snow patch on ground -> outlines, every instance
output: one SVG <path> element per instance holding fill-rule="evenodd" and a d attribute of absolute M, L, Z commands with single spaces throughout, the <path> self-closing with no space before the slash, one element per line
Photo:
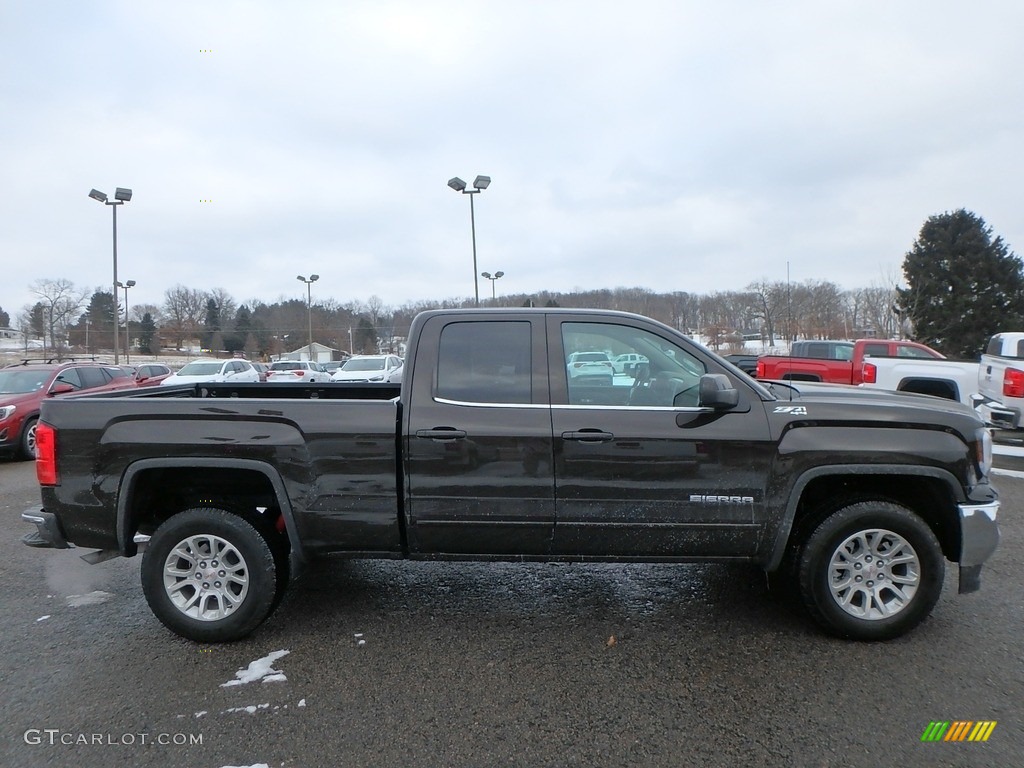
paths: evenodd
<path fill-rule="evenodd" d="M 36 623 L 41 622 L 47 620 L 52 617 L 50 616 L 52 615 L 45 615 L 36 619 Z"/>
<path fill-rule="evenodd" d="M 95 591 L 82 595 L 70 595 L 66 597 L 67 604 L 71 607 L 78 607 L 105 603 L 115 596 L 114 594 L 102 591 Z"/>
<path fill-rule="evenodd" d="M 238 670 L 235 674 L 236 678 L 220 685 L 221 688 L 246 684 L 258 680 L 276 682 L 287 680 L 286 676 L 280 671 L 272 668 L 273 662 L 291 652 L 288 650 L 279 650 L 271 653 L 266 656 L 251 662 L 247 668 Z"/>

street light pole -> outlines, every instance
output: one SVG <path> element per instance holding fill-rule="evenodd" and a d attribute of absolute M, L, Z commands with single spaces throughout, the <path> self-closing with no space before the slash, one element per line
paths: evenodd
<path fill-rule="evenodd" d="M 311 284 L 319 279 L 319 275 L 312 273 L 308 279 L 301 275 L 297 276 L 297 279 L 305 283 L 307 287 L 307 302 L 309 326 L 309 343 L 308 350 L 309 360 L 313 362 L 313 351 L 312 346 L 313 342 L 311 304 Z"/>
<path fill-rule="evenodd" d="M 130 346 L 129 321 L 128 312 L 129 308 L 128 303 L 128 289 L 136 285 L 136 281 L 129 280 L 124 283 L 117 282 L 116 285 L 124 289 L 125 313 L 125 354 L 126 364 L 130 362 L 129 352 Z"/>
<path fill-rule="evenodd" d="M 475 293 L 475 305 L 479 307 L 479 292 L 477 272 L 477 256 L 475 230 L 475 217 L 474 196 L 488 187 L 491 181 L 489 176 L 478 175 L 474 181 L 474 190 L 468 190 L 465 182 L 458 177 L 454 177 L 448 181 L 448 186 L 461 193 L 470 195 L 471 211 L 471 225 L 473 260 L 474 285 Z"/>
<path fill-rule="evenodd" d="M 496 281 L 502 277 L 506 274 L 502 271 L 498 271 L 493 275 L 488 272 L 482 272 L 480 275 L 491 281 L 492 287 L 492 301 L 496 300 L 495 285 Z"/>
<path fill-rule="evenodd" d="M 114 201 L 110 201 L 105 193 L 93 189 L 89 192 L 89 197 L 112 207 L 113 217 L 113 267 L 112 296 L 114 308 L 114 365 L 119 364 L 119 337 L 117 311 L 117 289 L 119 284 L 117 277 L 117 238 L 116 215 L 117 206 L 131 200 L 132 189 L 116 188 Z"/>

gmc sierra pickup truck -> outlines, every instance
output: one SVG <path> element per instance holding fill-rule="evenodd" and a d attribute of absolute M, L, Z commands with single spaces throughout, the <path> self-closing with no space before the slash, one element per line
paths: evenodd
<path fill-rule="evenodd" d="M 978 391 L 975 395 L 975 407 L 985 422 L 994 427 L 1007 430 L 1018 430 L 1024 427 L 1022 416 L 1024 409 L 1024 332 L 1003 332 L 991 337 L 980 360 L 977 383 Z"/>
<path fill-rule="evenodd" d="M 758 358 L 756 373 L 758 379 L 809 381 L 857 385 L 862 383 L 863 364 L 867 358 L 891 357 L 921 359 L 943 359 L 940 353 L 922 344 L 904 340 L 861 339 L 854 342 L 816 341 L 793 342 L 790 355 L 763 355 Z"/>
<path fill-rule="evenodd" d="M 249 634 L 268 617 L 303 563 L 316 556 L 511 561 L 725 561 L 757 563 L 779 583 L 793 585 L 816 622 L 839 637 L 876 641 L 902 635 L 927 617 L 941 594 L 946 560 L 958 563 L 960 592 L 978 590 L 982 566 L 997 546 L 999 500 L 989 481 L 991 438 L 972 409 L 936 398 L 806 383 L 764 385 L 671 328 L 641 316 L 596 310 L 498 309 L 427 311 L 413 321 L 403 382 L 390 384 L 203 384 L 51 399 L 43 404 L 36 440 L 42 503 L 22 516 L 37 527 L 24 538 L 32 547 L 91 547 L 90 562 L 142 551 L 141 586 L 153 613 L 172 631 L 198 642 L 230 641 Z M 599 378 L 569 376 L 567 362 L 587 352 L 640 356 L 634 371 Z"/>

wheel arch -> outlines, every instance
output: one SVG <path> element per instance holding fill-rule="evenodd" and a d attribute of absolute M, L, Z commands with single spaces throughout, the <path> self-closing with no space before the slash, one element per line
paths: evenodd
<path fill-rule="evenodd" d="M 852 465 L 820 467 L 809 470 L 799 477 L 792 491 L 765 567 L 768 572 L 778 570 L 790 547 L 798 547 L 820 522 L 834 512 L 853 503 L 872 500 L 888 501 L 905 507 L 919 516 L 935 534 L 947 559 L 955 562 L 959 561 L 961 546 L 958 503 L 966 500 L 962 486 L 950 472 L 932 467 L 908 467 L 904 465 Z"/>
<path fill-rule="evenodd" d="M 958 385 L 954 381 L 947 379 L 936 379 L 912 377 L 902 379 L 898 386 L 897 391 L 930 395 L 955 401 L 960 401 L 960 393 Z"/>
<path fill-rule="evenodd" d="M 220 503 L 230 511 L 257 523 L 256 505 L 262 502 L 280 512 L 283 518 L 293 565 L 305 559 L 292 508 L 281 474 L 270 464 L 259 460 L 224 458 L 153 458 L 133 462 L 124 472 L 117 501 L 117 536 L 120 553 L 128 558 L 139 553 L 133 537 L 141 526 L 155 526 L 176 513 L 200 504 Z M 204 491 L 214 483 L 226 480 L 236 487 L 245 486 L 252 510 L 247 509 L 246 504 L 232 504 L 231 494 L 207 500 Z M 146 504 L 154 500 L 158 489 L 162 492 L 153 509 L 147 511 Z M 174 494 L 167 494 L 165 488 L 170 483 L 174 483 Z"/>

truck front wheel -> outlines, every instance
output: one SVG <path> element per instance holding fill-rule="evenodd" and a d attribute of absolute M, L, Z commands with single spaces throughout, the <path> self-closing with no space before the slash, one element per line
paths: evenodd
<path fill-rule="evenodd" d="M 911 630 L 929 615 L 940 595 L 944 576 L 944 560 L 940 544 L 931 529 L 913 512 L 894 503 L 879 501 L 854 503 L 835 512 L 820 523 L 804 545 L 799 562 L 799 584 L 802 599 L 811 615 L 830 633 L 843 638 L 871 641 L 892 639 Z"/>
<path fill-rule="evenodd" d="M 171 631 L 195 642 L 230 642 L 247 636 L 268 617 L 276 605 L 277 565 L 269 542 L 255 527 L 241 517 L 221 509 L 200 507 L 175 515 L 156 528 L 143 557 L 141 571 L 143 592 L 153 613 Z"/>

